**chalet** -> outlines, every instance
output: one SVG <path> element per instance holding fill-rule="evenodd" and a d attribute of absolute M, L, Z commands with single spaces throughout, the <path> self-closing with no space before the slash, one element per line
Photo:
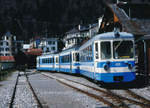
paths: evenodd
<path fill-rule="evenodd" d="M 84 38 L 88 37 L 88 28 L 84 28 L 84 31 L 83 29 L 80 29 L 84 27 L 81 27 L 81 25 L 78 25 L 78 27 L 76 27 L 67 32 L 66 31 L 66 35 L 63 41 L 64 41 L 65 45 L 65 48 L 64 49 L 70 48 L 74 46 L 75 45 L 76 45 L 82 41 L 83 41 Z M 82 36 L 80 32 L 80 31 L 82 31 Z"/>
<path fill-rule="evenodd" d="M 76 27 L 75 27 L 69 31 L 65 33 L 67 34 L 66 35 L 64 39 L 65 47 L 64 49 L 70 48 L 76 45 L 82 44 L 83 42 L 89 40 L 87 39 L 91 38 L 97 34 L 99 30 L 102 20 L 102 18 L 101 16 L 98 20 L 98 23 L 90 24 L 87 26 L 79 25 Z"/>

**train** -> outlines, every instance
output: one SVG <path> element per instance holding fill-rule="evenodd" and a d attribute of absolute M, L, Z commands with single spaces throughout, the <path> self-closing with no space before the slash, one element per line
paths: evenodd
<path fill-rule="evenodd" d="M 128 33 L 124 32 L 107 32 L 109 33 L 105 33 L 99 34 L 93 37 L 86 42 L 84 44 L 75 46 L 72 48 L 67 49 L 60 52 L 56 54 L 48 54 L 42 55 L 37 57 L 37 62 L 36 66 L 38 71 L 46 70 L 47 71 L 52 71 L 69 73 L 74 74 L 79 74 L 83 76 L 87 77 L 98 82 L 109 83 L 129 82 L 134 81 L 136 77 L 135 70 L 135 45 L 134 38 L 133 34 Z"/>

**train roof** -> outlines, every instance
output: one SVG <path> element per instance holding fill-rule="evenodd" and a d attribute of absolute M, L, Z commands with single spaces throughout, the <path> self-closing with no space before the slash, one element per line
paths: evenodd
<path fill-rule="evenodd" d="M 99 34 L 92 38 L 92 40 L 106 39 L 117 39 L 122 38 L 120 39 L 127 38 L 133 38 L 133 35 L 131 33 L 123 32 L 118 32 L 119 36 L 117 36 L 116 37 L 115 32 L 107 32 L 109 33 L 105 33 Z M 90 40 L 91 40 L 91 39 L 90 38 Z"/>
<path fill-rule="evenodd" d="M 79 49 L 79 45 L 76 45 L 72 47 L 64 50 L 61 50 L 63 51 L 59 53 L 63 53 L 74 50 L 78 50 Z"/>
<path fill-rule="evenodd" d="M 108 40 L 121 39 L 133 39 L 134 38 L 133 34 L 125 32 L 118 32 L 117 36 L 115 33 L 116 32 L 109 32 L 105 33 L 99 34 L 90 39 L 84 44 L 80 47 L 81 49 L 84 45 L 85 46 L 88 44 L 97 40 Z"/>

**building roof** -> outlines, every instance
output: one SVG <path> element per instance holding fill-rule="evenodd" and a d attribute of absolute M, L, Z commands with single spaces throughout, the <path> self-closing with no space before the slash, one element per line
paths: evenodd
<path fill-rule="evenodd" d="M 0 56 L 0 62 L 14 62 L 15 60 L 13 56 Z"/>
<path fill-rule="evenodd" d="M 135 18 L 133 19 L 128 17 L 124 10 L 120 8 L 119 7 L 118 5 L 114 4 L 107 4 L 108 6 L 111 10 L 117 17 L 122 25 L 123 29 L 122 27 L 123 31 L 135 34 L 136 35 L 143 35 L 150 34 L 150 19 L 144 19 L 146 20 L 142 19 Z M 148 11 L 147 9 L 146 11 Z"/>
<path fill-rule="evenodd" d="M 89 31 L 90 27 L 89 29 L 89 26 L 81 26 L 80 28 L 80 32 Z"/>
<path fill-rule="evenodd" d="M 71 29 L 70 31 L 66 32 L 66 34 L 70 34 L 79 32 L 80 31 L 76 28 Z"/>
<path fill-rule="evenodd" d="M 90 25 L 90 28 L 93 28 L 98 26 L 98 23 L 94 23 Z"/>
<path fill-rule="evenodd" d="M 24 44 L 23 47 L 23 49 L 29 49 L 30 47 L 30 45 L 28 44 Z"/>
<path fill-rule="evenodd" d="M 11 31 L 7 31 L 5 35 L 5 36 L 9 36 L 8 37 L 12 35 L 10 32 Z"/>
<path fill-rule="evenodd" d="M 87 46 L 91 43 L 97 40 L 107 40 L 120 39 L 133 39 L 133 35 L 130 33 L 123 32 L 119 32 L 119 36 L 116 37 L 115 32 L 109 32 L 105 33 L 99 34 L 88 40 L 78 49 L 82 49 L 86 47 L 84 46 Z"/>
<path fill-rule="evenodd" d="M 88 26 L 84 26 L 78 25 L 81 27 L 76 27 L 65 33 L 67 34 L 71 34 L 80 32 L 89 31 L 90 27 Z M 97 25 L 95 25 L 95 24 L 91 24 L 92 27 Z"/>
<path fill-rule="evenodd" d="M 27 53 L 26 51 L 25 54 L 30 55 L 35 55 L 39 56 L 42 55 L 42 49 L 34 49 L 30 48 L 32 49 L 28 49 Z"/>

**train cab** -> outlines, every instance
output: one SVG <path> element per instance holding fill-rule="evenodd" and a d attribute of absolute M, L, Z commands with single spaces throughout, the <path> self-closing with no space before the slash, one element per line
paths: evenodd
<path fill-rule="evenodd" d="M 118 33 L 117 35 L 113 32 L 108 32 L 110 33 L 106 33 L 100 34 L 96 36 L 89 40 L 89 41 L 79 48 L 80 56 L 80 73 L 84 75 L 97 81 L 106 82 L 106 83 L 123 82 L 129 82 L 135 79 L 135 57 L 134 39 L 132 34 L 123 32 L 120 32 L 118 36 Z"/>
<path fill-rule="evenodd" d="M 119 37 L 116 37 L 115 34 L 111 36 L 107 36 L 108 38 L 109 39 L 105 38 L 107 37 L 101 36 L 101 39 L 97 41 L 94 41 L 94 58 L 95 62 L 94 66 L 95 70 L 95 79 L 98 80 L 106 82 L 127 82 L 131 81 L 135 79 L 135 52 L 134 43 L 134 39 L 132 35 L 127 33 L 121 33 Z"/>

